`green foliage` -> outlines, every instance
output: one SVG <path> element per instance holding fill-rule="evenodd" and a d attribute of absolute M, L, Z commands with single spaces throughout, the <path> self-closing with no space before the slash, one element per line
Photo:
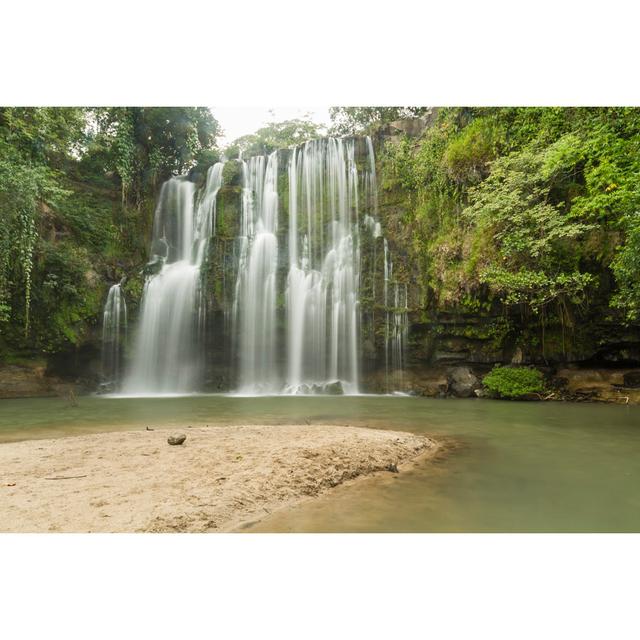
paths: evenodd
<path fill-rule="evenodd" d="M 84 133 L 85 123 L 84 110 L 79 108 L 9 107 L 0 109 L 0 135 L 4 141 L 20 154 L 23 159 L 40 164 L 56 164 L 66 157 L 80 154 L 84 148 Z"/>
<path fill-rule="evenodd" d="M 465 184 L 473 184 L 486 177 L 489 172 L 489 162 L 495 158 L 498 149 L 499 137 L 499 130 L 492 118 L 481 117 L 474 120 L 460 131 L 448 144 L 443 156 L 443 162 L 448 174 L 455 182 Z"/>
<path fill-rule="evenodd" d="M 640 208 L 640 108 L 444 108 L 419 139 L 399 138 L 388 142 L 382 156 L 383 189 L 404 194 L 407 216 L 404 222 L 412 231 L 410 242 L 413 258 L 422 268 L 422 284 L 434 305 L 472 309 L 474 299 L 515 305 L 524 312 L 538 314 L 545 322 L 559 319 L 562 323 L 572 315 L 568 308 L 587 310 L 591 299 L 624 312 L 628 319 L 638 318 L 634 284 L 640 280 L 640 271 L 635 257 L 634 215 Z M 602 285 L 615 279 L 617 291 L 610 291 Z"/>
<path fill-rule="evenodd" d="M 536 314 L 551 302 L 561 299 L 567 299 L 574 304 L 578 304 L 584 300 L 585 292 L 594 279 L 593 274 L 576 272 L 551 275 L 542 271 L 536 271 L 523 269 L 513 272 L 499 266 L 492 265 L 482 272 L 481 281 L 488 284 L 493 291 L 503 296 L 505 303 L 511 305 L 515 304 L 528 305 Z"/>
<path fill-rule="evenodd" d="M 67 242 L 50 243 L 42 241 L 39 253 L 40 266 L 38 273 L 39 280 L 34 292 L 34 305 L 38 310 L 30 340 L 31 345 L 44 352 L 56 352 L 68 344 L 78 344 L 85 332 L 87 324 L 94 320 L 101 311 L 105 287 L 93 269 L 87 250 Z"/>
<path fill-rule="evenodd" d="M 63 204 L 58 207 L 58 214 L 60 219 L 70 230 L 80 245 L 84 246 L 96 252 L 105 252 L 110 245 L 116 242 L 117 232 L 116 227 L 113 222 L 114 216 L 114 203 L 105 197 L 101 193 L 85 189 L 81 190 L 78 189 L 70 193 Z"/>
<path fill-rule="evenodd" d="M 117 124 L 115 137 L 113 145 L 114 159 L 115 168 L 121 179 L 122 197 L 123 203 L 125 202 L 127 193 L 131 186 L 135 176 L 136 152 L 136 144 L 134 134 L 134 125 L 132 113 L 125 111 L 122 118 Z"/>
<path fill-rule="evenodd" d="M 550 186 L 545 177 L 545 154 L 524 150 L 500 158 L 493 163 L 489 177 L 469 192 L 470 206 L 465 209 L 464 215 L 475 227 L 476 241 L 483 244 L 484 258 L 480 273 L 480 282 L 486 283 L 509 304 L 517 303 L 527 305 L 536 312 L 549 303 L 562 297 L 567 297 L 574 301 L 580 301 L 586 287 L 594 278 L 591 274 L 581 272 L 575 258 L 574 243 L 592 229 L 592 225 L 577 221 L 563 213 L 561 205 L 550 203 Z"/>
<path fill-rule="evenodd" d="M 92 157 L 98 156 L 103 171 L 113 171 L 119 178 L 122 193 L 123 203 L 133 201 L 137 206 L 162 181 L 173 175 L 184 173 L 206 159 L 203 152 L 214 150 L 216 139 L 220 132 L 219 125 L 208 108 L 176 107 L 101 107 L 86 111 L 91 125 L 88 136 L 87 151 L 82 160 L 85 167 L 92 165 Z"/>
<path fill-rule="evenodd" d="M 427 107 L 331 107 L 329 111 L 332 122 L 330 131 L 331 135 L 343 136 L 357 134 L 377 124 L 382 124 L 409 117 L 416 117 L 427 111 Z"/>
<path fill-rule="evenodd" d="M 241 174 L 242 166 L 240 162 L 233 161 L 229 161 L 224 164 L 222 175 L 223 184 L 228 185 L 236 185 L 240 184 L 241 178 Z"/>
<path fill-rule="evenodd" d="M 431 292 L 431 299 L 445 305 L 461 303 L 463 298 L 469 299 L 469 283 L 472 277 L 462 260 L 464 236 L 460 218 L 464 197 L 464 185 L 454 180 L 444 160 L 449 145 L 458 137 L 462 122 L 469 118 L 463 109 L 440 109 L 435 124 L 426 130 L 420 139 L 401 138 L 387 144 L 382 155 L 383 189 L 392 192 L 400 191 L 409 194 L 409 200 L 406 204 L 409 214 L 405 223 L 413 232 L 409 240 L 412 251 L 421 267 L 423 277 L 421 283 L 425 290 Z"/>
<path fill-rule="evenodd" d="M 541 175 L 543 179 L 547 180 L 561 176 L 576 177 L 575 169 L 585 160 L 585 151 L 581 139 L 574 133 L 568 133 L 547 147 L 542 157 Z"/>
<path fill-rule="evenodd" d="M 194 159 L 195 165 L 189 174 L 191 179 L 197 182 L 199 181 L 194 179 L 198 175 L 201 179 L 201 184 L 203 184 L 206 179 L 207 172 L 209 168 L 221 160 L 221 156 L 218 149 L 214 149 L 202 148 L 196 152 Z"/>
<path fill-rule="evenodd" d="M 544 391 L 544 379 L 542 373 L 535 369 L 523 367 L 516 367 L 496 366 L 482 380 L 483 386 L 488 390 L 501 398 L 510 399 L 516 399 L 524 397 L 531 394 L 538 394 Z"/>
<path fill-rule="evenodd" d="M 9 321 L 14 311 L 11 296 L 12 290 L 18 289 L 23 292 L 22 316 L 25 335 L 29 331 L 32 288 L 33 255 L 37 237 L 36 227 L 38 202 L 55 202 L 67 193 L 58 186 L 54 173 L 45 166 L 35 165 L 28 160 L 23 160 L 16 150 L 5 144 L 0 144 L 0 209 L 3 215 L 3 233 L 0 242 L 0 323 Z"/>
<path fill-rule="evenodd" d="M 624 310 L 629 321 L 634 321 L 640 319 L 640 212 L 635 212 L 628 215 L 624 220 L 626 235 L 626 240 L 624 245 L 620 247 L 612 264 L 613 271 L 620 288 L 613 299 L 613 306 Z"/>
<path fill-rule="evenodd" d="M 123 286 L 124 295 L 130 306 L 134 307 L 140 304 L 144 288 L 144 277 L 141 273 L 137 273 L 126 279 Z"/>
<path fill-rule="evenodd" d="M 280 122 L 272 122 L 259 129 L 255 133 L 243 136 L 235 140 L 226 150 L 226 155 L 231 159 L 237 158 L 241 154 L 245 157 L 270 153 L 277 149 L 296 146 L 308 140 L 320 137 L 323 132 L 322 127 L 311 121 L 300 119 L 293 119 Z"/>

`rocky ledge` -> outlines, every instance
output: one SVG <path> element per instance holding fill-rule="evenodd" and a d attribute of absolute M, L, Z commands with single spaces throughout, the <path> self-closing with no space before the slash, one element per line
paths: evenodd
<path fill-rule="evenodd" d="M 0 364 L 0 399 L 32 397 L 43 397 L 70 396 L 88 391 L 82 385 L 48 374 L 45 365 L 35 363 L 30 365 Z"/>

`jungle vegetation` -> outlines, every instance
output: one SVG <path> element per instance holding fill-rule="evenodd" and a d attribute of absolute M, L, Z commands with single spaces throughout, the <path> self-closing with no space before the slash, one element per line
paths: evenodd
<path fill-rule="evenodd" d="M 17 353 L 27 354 L 53 353 L 81 342 L 88 330 L 98 324 L 107 280 L 113 282 L 145 262 L 146 236 L 152 223 L 153 203 L 158 185 L 170 175 L 210 164 L 218 158 L 216 143 L 220 128 L 208 109 L 200 108 L 0 108 L 0 217 L 3 231 L 0 237 L 0 353 L 6 359 Z"/>
<path fill-rule="evenodd" d="M 439 108 L 436 119 L 418 139 L 401 136 L 385 146 L 382 174 L 386 191 L 400 191 L 406 196 L 404 225 L 412 230 L 410 241 L 415 259 L 420 262 L 420 279 L 434 309 L 452 308 L 475 312 L 496 303 L 542 322 L 556 321 L 570 327 L 589 315 L 625 324 L 640 320 L 640 109 L 633 108 Z"/>
<path fill-rule="evenodd" d="M 622 325 L 640 321 L 640 110 L 633 108 L 520 108 L 334 107 L 330 134 L 377 133 L 397 119 L 430 117 L 422 135 L 382 137 L 378 152 L 380 189 L 401 204 L 402 237 L 389 239 L 407 248 L 405 269 L 425 293 L 422 305 L 431 312 L 454 309 L 474 314 L 496 308 L 513 309 L 535 320 L 560 322 L 567 328 L 589 313 Z M 323 128 L 304 119 L 270 124 L 220 150 L 220 126 L 207 108 L 97 107 L 93 108 L 0 108 L 0 359 L 55 353 L 78 345 L 98 326 L 107 285 L 127 276 L 125 288 L 138 295 L 143 283 L 137 274 L 144 263 L 157 189 L 168 176 L 189 172 L 195 177 L 220 158 L 267 152 L 325 134 Z"/>

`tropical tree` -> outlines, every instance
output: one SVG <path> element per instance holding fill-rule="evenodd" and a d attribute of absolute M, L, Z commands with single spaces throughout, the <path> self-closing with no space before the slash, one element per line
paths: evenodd
<path fill-rule="evenodd" d="M 421 115 L 427 111 L 427 107 L 331 107 L 329 111 L 332 123 L 330 134 L 339 136 L 352 135 L 362 131 L 376 124 L 383 124 L 403 118 L 414 117 Z"/>
<path fill-rule="evenodd" d="M 270 153 L 276 149 L 296 146 L 308 140 L 320 137 L 324 133 L 323 127 L 307 119 L 292 119 L 279 122 L 272 122 L 259 129 L 254 133 L 243 136 L 235 140 L 226 150 L 226 155 L 232 158 L 241 154 L 245 157 Z"/>

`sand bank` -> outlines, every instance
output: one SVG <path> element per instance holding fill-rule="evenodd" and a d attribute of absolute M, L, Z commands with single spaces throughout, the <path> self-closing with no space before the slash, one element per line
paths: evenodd
<path fill-rule="evenodd" d="M 235 531 L 272 513 L 318 496 L 347 481 L 384 471 L 392 463 L 400 468 L 416 458 L 435 454 L 439 446 L 431 439 L 402 432 L 329 425 L 282 425 L 278 426 L 226 426 L 199 428 L 142 430 L 0 444 L 0 532 L 183 532 Z M 185 433 L 188 439 L 182 446 L 168 446 L 167 437 L 175 433 Z"/>

